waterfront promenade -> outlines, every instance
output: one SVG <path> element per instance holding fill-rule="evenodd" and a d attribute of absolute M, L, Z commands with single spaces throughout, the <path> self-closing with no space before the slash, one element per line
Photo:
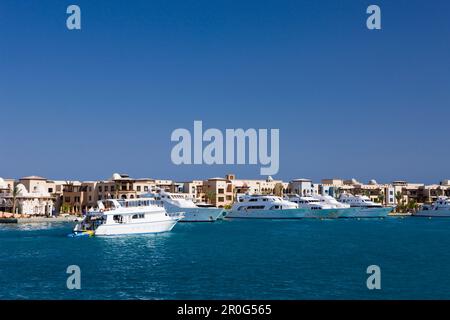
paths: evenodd
<path fill-rule="evenodd" d="M 0 212 L 0 223 L 48 223 L 53 222 L 75 222 L 79 217 L 72 215 L 63 215 L 55 217 L 37 216 L 29 216 L 17 214 L 14 215 L 10 213 L 6 213 Z"/>

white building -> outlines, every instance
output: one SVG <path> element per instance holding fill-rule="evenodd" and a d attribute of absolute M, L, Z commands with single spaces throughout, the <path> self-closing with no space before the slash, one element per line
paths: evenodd
<path fill-rule="evenodd" d="M 312 180 L 308 179 L 295 179 L 291 181 L 290 180 L 288 190 L 289 188 L 290 193 L 297 194 L 301 196 L 305 196 L 314 195 L 319 193 L 319 185 L 317 184 L 312 183 Z"/>
<path fill-rule="evenodd" d="M 20 179 L 20 182 L 14 186 L 11 184 L 7 185 L 4 179 L 0 178 L 0 211 L 10 212 L 14 206 L 14 199 L 13 190 L 16 189 L 17 193 L 15 198 L 16 204 L 14 213 L 26 215 L 52 215 L 54 211 L 54 196 L 47 191 L 45 184 L 40 181 L 46 181 L 46 179 L 38 177 L 27 177 Z M 33 187 L 31 193 L 25 186 L 25 184 Z"/>

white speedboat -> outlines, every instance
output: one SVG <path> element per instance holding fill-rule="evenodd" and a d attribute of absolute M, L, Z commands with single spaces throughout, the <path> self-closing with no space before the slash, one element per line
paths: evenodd
<path fill-rule="evenodd" d="M 163 206 L 157 204 L 151 199 L 139 199 L 133 199 L 121 200 L 111 199 L 98 201 L 98 209 L 89 211 L 81 222 L 76 225 L 73 231 L 73 236 L 86 235 L 93 236 L 91 235 L 100 236 L 133 234 L 158 233 L 170 231 L 183 216 L 181 212 L 177 216 L 173 215 L 169 216 Z"/>
<path fill-rule="evenodd" d="M 290 219 L 313 218 L 326 218 L 335 217 L 332 215 L 337 214 L 337 210 L 328 210 L 325 215 L 324 212 L 318 212 L 323 210 L 313 210 L 309 208 L 299 208 L 298 204 L 281 198 L 281 197 L 269 195 L 244 195 L 239 197 L 225 217 L 228 218 L 242 218 L 265 219 Z"/>
<path fill-rule="evenodd" d="M 441 196 L 430 206 L 424 206 L 421 210 L 414 214 L 412 215 L 414 216 L 425 217 L 450 217 L 450 198 L 445 196 Z"/>
<path fill-rule="evenodd" d="M 384 207 L 382 204 L 371 201 L 369 197 L 361 195 L 353 195 L 344 193 L 339 196 L 339 202 L 350 205 L 350 209 L 343 209 L 340 218 L 375 218 L 386 217 L 393 209 L 393 207 Z"/>
<path fill-rule="evenodd" d="M 164 207 L 167 211 L 169 215 L 176 214 L 180 211 L 182 211 L 184 215 L 183 219 L 180 220 L 180 222 L 213 222 L 222 217 L 223 209 L 214 207 L 200 207 L 195 204 L 186 194 L 172 193 L 166 192 L 161 190 L 157 193 L 147 195 L 162 203 Z"/>

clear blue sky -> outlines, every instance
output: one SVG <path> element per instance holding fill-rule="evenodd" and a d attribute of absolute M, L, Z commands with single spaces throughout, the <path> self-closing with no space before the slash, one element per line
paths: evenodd
<path fill-rule="evenodd" d="M 280 128 L 280 171 L 276 177 L 284 179 L 307 177 L 317 180 L 329 177 L 357 178 L 363 181 L 373 178 L 386 182 L 399 179 L 432 183 L 450 176 L 450 1 L 390 1 L 295 1 L 263 0 L 253 1 L 209 0 L 81 1 L 44 0 L 40 1 L 1 0 L 0 8 L 0 177 L 18 177 L 33 174 L 55 179 L 100 179 L 109 177 L 113 172 L 124 172 L 136 177 L 172 178 L 180 181 L 222 175 L 233 171 L 240 177 L 259 178 L 259 166 L 174 166 L 170 159 L 171 144 L 170 135 L 175 128 L 192 128 L 194 120 L 202 120 L 206 128 Z M 365 28 L 366 7 L 377 3 L 382 9 L 382 31 L 370 31 Z M 66 7 L 77 3 L 82 9 L 82 31 L 66 30 Z"/>

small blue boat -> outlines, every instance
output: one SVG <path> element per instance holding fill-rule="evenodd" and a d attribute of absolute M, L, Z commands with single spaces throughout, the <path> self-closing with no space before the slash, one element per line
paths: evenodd
<path fill-rule="evenodd" d="M 87 230 L 83 231 L 75 231 L 67 235 L 69 237 L 75 238 L 76 237 L 90 237 L 94 235 L 94 231 L 90 230 Z"/>

